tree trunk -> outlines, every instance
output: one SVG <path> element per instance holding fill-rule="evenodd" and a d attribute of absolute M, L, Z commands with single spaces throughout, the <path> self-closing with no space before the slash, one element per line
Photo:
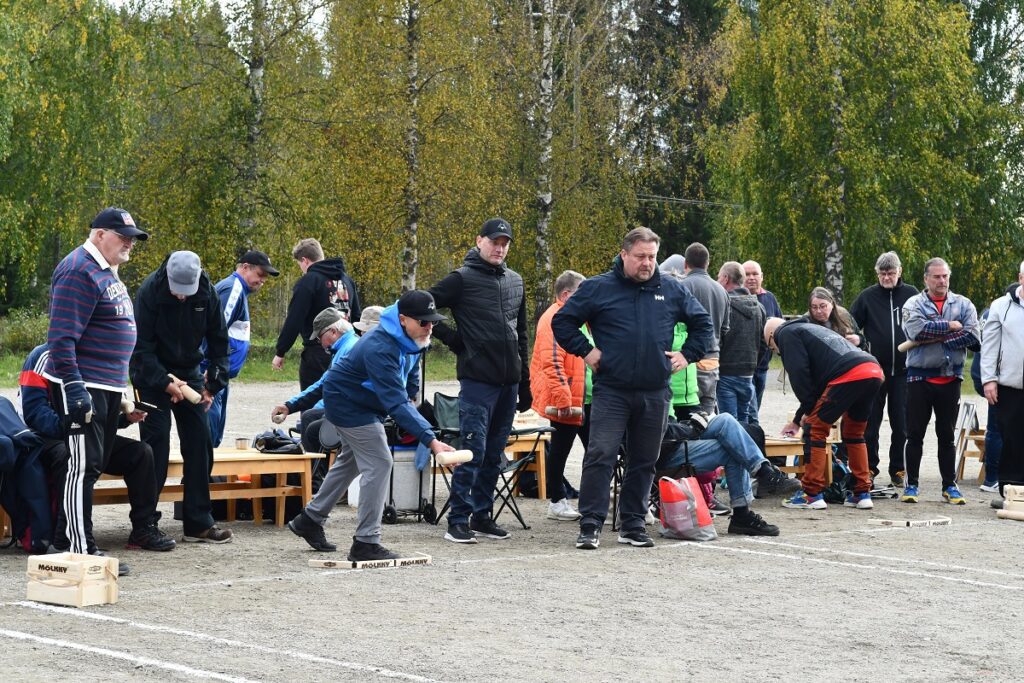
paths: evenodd
<path fill-rule="evenodd" d="M 249 96 L 249 110 L 246 117 L 246 135 L 242 173 L 241 206 L 239 224 L 241 237 L 253 234 L 256 223 L 258 188 L 261 173 L 260 154 L 265 113 L 264 94 L 264 74 L 266 58 L 267 11 L 266 0 L 253 0 L 252 13 L 252 31 L 249 54 L 246 61 L 247 73 L 246 85 Z"/>
<path fill-rule="evenodd" d="M 406 219 L 404 228 L 405 242 L 402 252 L 402 276 L 401 289 L 403 293 L 416 288 L 418 261 L 418 226 L 421 214 L 418 186 L 419 166 L 418 150 L 420 141 L 419 118 L 419 89 L 420 9 L 419 0 L 409 0 L 406 10 L 406 85 L 407 127 L 405 133 L 405 151 L 407 175 L 403 191 Z"/>
<path fill-rule="evenodd" d="M 536 203 L 538 214 L 535 239 L 536 249 L 533 290 L 535 305 L 535 322 L 551 303 L 550 290 L 553 272 L 549 236 L 553 200 L 552 177 L 553 138 L 552 115 L 554 106 L 553 69 L 553 39 L 552 24 L 555 18 L 554 0 L 544 0 L 541 15 L 541 68 L 539 78 L 538 138 L 539 152 L 536 198 Z"/>
<path fill-rule="evenodd" d="M 844 300 L 844 243 L 846 212 L 845 201 L 846 170 L 839 158 L 842 149 L 844 84 L 841 68 L 837 65 L 832 74 L 832 97 L 830 105 L 830 121 L 832 132 L 832 144 L 828 153 L 830 182 L 836 185 L 836 196 L 833 201 L 828 201 L 828 223 L 825 236 L 824 255 L 824 282 L 826 287 L 832 291 L 838 304 L 842 305 Z M 829 39 L 830 47 L 835 53 L 836 65 L 840 63 L 842 47 L 838 32 L 832 22 L 838 21 L 832 1 L 826 2 L 827 12 L 825 21 L 830 23 L 826 33 Z"/>

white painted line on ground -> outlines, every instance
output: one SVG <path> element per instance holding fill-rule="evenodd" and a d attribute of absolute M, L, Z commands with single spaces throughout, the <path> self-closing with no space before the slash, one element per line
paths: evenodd
<path fill-rule="evenodd" d="M 870 564 L 862 564 L 790 554 L 755 550 L 733 546 L 709 544 L 692 542 L 680 542 L 678 546 L 687 546 L 705 550 L 712 550 L 772 557 L 794 561 L 845 567 L 863 570 L 868 570 L 899 575 L 911 576 L 982 587 L 1003 589 L 1009 591 L 1024 591 L 1024 587 L 1000 584 L 956 577 L 952 577 L 924 572 L 898 569 Z"/>
<path fill-rule="evenodd" d="M 194 640 L 201 640 L 231 647 L 242 648 L 272 655 L 281 655 L 318 664 L 326 664 L 353 671 L 373 674 L 384 677 L 413 681 L 417 683 L 437 683 L 434 679 L 375 666 L 333 659 L 292 650 L 285 650 L 263 646 L 253 643 L 218 637 L 203 633 L 170 627 L 150 624 L 81 610 L 26 601 L 7 603 L 16 606 L 109 623 L 115 623 L 142 630 L 181 636 Z"/>
<path fill-rule="evenodd" d="M 0 636 L 65 649 L 89 653 L 129 662 L 138 665 L 154 667 L 196 678 L 224 681 L 232 683 L 257 683 L 252 680 L 189 667 L 185 665 L 129 654 L 125 652 L 96 647 L 74 642 L 44 637 L 22 632 L 0 629 Z"/>
<path fill-rule="evenodd" d="M 775 541 L 759 538 L 746 538 L 742 540 L 747 542 L 808 551 L 863 558 L 865 559 L 886 561 L 896 563 L 918 564 L 945 569 L 972 572 L 1014 578 L 1024 578 L 1024 574 L 1013 573 L 990 569 L 949 564 L 911 558 L 880 555 L 850 551 L 815 547 Z"/>

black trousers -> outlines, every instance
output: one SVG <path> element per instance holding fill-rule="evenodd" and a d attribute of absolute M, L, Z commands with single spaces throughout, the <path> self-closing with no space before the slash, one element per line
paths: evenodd
<path fill-rule="evenodd" d="M 884 381 L 876 396 L 869 418 L 865 438 L 868 452 L 869 468 L 874 475 L 879 472 L 880 459 L 879 436 L 880 429 L 887 402 L 891 434 L 888 462 L 888 472 L 891 476 L 905 469 L 904 452 L 906 441 L 906 419 L 907 385 L 905 372 L 892 376 L 886 372 Z"/>
<path fill-rule="evenodd" d="M 67 449 L 66 469 L 62 484 L 58 491 L 61 498 L 54 538 L 54 546 L 61 550 L 68 549 L 76 553 L 92 553 L 96 551 L 92 528 L 93 489 L 105 463 L 109 458 L 117 428 L 122 393 L 90 388 L 89 391 L 93 405 L 93 415 L 89 423 L 69 429 L 64 441 Z M 54 397 L 54 406 L 59 415 L 67 417 L 66 403 L 62 384 L 50 383 L 50 395 Z"/>
<path fill-rule="evenodd" d="M 193 404 L 185 400 L 172 404 L 169 395 L 162 391 L 142 390 L 140 396 L 142 400 L 157 405 L 161 410 L 151 412 L 140 425 L 141 438 L 153 451 L 154 479 L 158 496 L 166 481 L 170 447 L 170 431 L 172 414 L 177 427 L 183 464 L 182 483 L 184 487 L 182 507 L 183 528 L 185 535 L 194 536 L 214 526 L 210 500 L 209 479 L 213 463 L 213 450 L 207 415 L 201 404 Z M 192 389 L 200 390 L 198 385 Z"/>
<path fill-rule="evenodd" d="M 304 391 L 309 386 L 319 380 L 329 367 L 331 362 L 331 356 L 318 344 L 303 346 L 300 358 L 299 371 L 300 388 Z"/>
<path fill-rule="evenodd" d="M 929 421 L 934 412 L 935 422 L 934 428 L 938 449 L 938 461 L 943 489 L 955 484 L 955 456 L 954 429 L 959 407 L 960 383 L 956 381 L 945 384 L 936 384 L 924 381 L 907 383 L 906 411 L 907 439 L 905 452 L 907 479 L 909 485 L 918 486 L 924 438 Z"/>
<path fill-rule="evenodd" d="M 127 489 L 130 506 L 129 516 L 133 529 L 141 529 L 154 520 L 157 506 L 157 497 L 153 469 L 153 456 L 151 448 L 145 443 L 115 434 L 108 460 L 101 466 L 102 473 L 123 477 Z M 46 438 L 40 457 L 52 475 L 54 488 L 59 491 L 64 490 L 69 464 L 69 452 L 65 442 Z M 62 548 L 67 547 L 68 539 L 62 530 L 66 528 L 67 520 L 63 510 L 59 507 L 55 521 L 55 547 Z M 90 518 L 86 533 L 89 544 L 95 548 Z"/>
<path fill-rule="evenodd" d="M 555 432 L 552 433 L 546 460 L 546 470 L 547 492 L 550 502 L 554 503 L 566 498 L 566 494 L 564 474 L 567 459 L 577 436 L 579 436 L 585 450 L 589 441 L 589 423 L 585 418 L 582 425 L 575 425 L 550 421 Z"/>
<path fill-rule="evenodd" d="M 1024 484 L 1024 391 L 999 384 L 998 389 L 998 421 L 1003 440 L 1003 445 L 999 468 L 1000 490 L 1004 484 Z"/>

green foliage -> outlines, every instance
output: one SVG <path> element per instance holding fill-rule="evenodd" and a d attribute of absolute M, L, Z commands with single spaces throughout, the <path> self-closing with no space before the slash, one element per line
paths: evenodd
<path fill-rule="evenodd" d="M 979 180 L 969 161 L 984 107 L 976 92 L 968 49 L 968 23 L 960 7 L 945 1 L 904 0 L 876 3 L 836 0 L 825 5 L 813 0 L 761 2 L 757 27 L 737 9 L 731 9 L 720 47 L 729 57 L 726 76 L 741 117 L 735 123 L 712 130 L 708 146 L 720 197 L 739 206 L 721 213 L 722 231 L 716 241 L 721 256 L 753 258 L 760 262 L 784 306 L 795 306 L 825 275 L 824 249 L 840 230 L 848 297 L 871 281 L 873 261 L 880 252 L 896 248 L 911 274 L 929 256 L 941 254 L 956 263 L 955 246 L 964 235 L 965 217 Z"/>
<path fill-rule="evenodd" d="M 49 320 L 45 312 L 39 312 L 28 309 L 17 309 L 9 313 L 6 317 L 0 318 L 0 354 L 13 354 L 18 355 L 24 360 L 25 355 L 36 346 L 46 341 Z"/>

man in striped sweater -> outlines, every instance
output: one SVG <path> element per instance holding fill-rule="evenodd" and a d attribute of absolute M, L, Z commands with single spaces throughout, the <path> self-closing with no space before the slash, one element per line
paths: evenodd
<path fill-rule="evenodd" d="M 55 530 L 54 548 L 79 553 L 99 554 L 92 536 L 92 491 L 117 430 L 122 394 L 127 385 L 128 365 L 136 339 L 136 327 L 132 299 L 117 274 L 117 267 L 128 260 L 135 241 L 148 239 L 148 234 L 137 227 L 131 215 L 123 209 L 111 207 L 100 212 L 91 223 L 88 239 L 64 258 L 55 269 L 52 277 L 47 342 L 51 353 L 43 374 L 50 381 L 55 410 L 66 423 L 66 439 L 69 453 L 68 470 L 62 494 L 62 506 L 66 525 Z"/>

